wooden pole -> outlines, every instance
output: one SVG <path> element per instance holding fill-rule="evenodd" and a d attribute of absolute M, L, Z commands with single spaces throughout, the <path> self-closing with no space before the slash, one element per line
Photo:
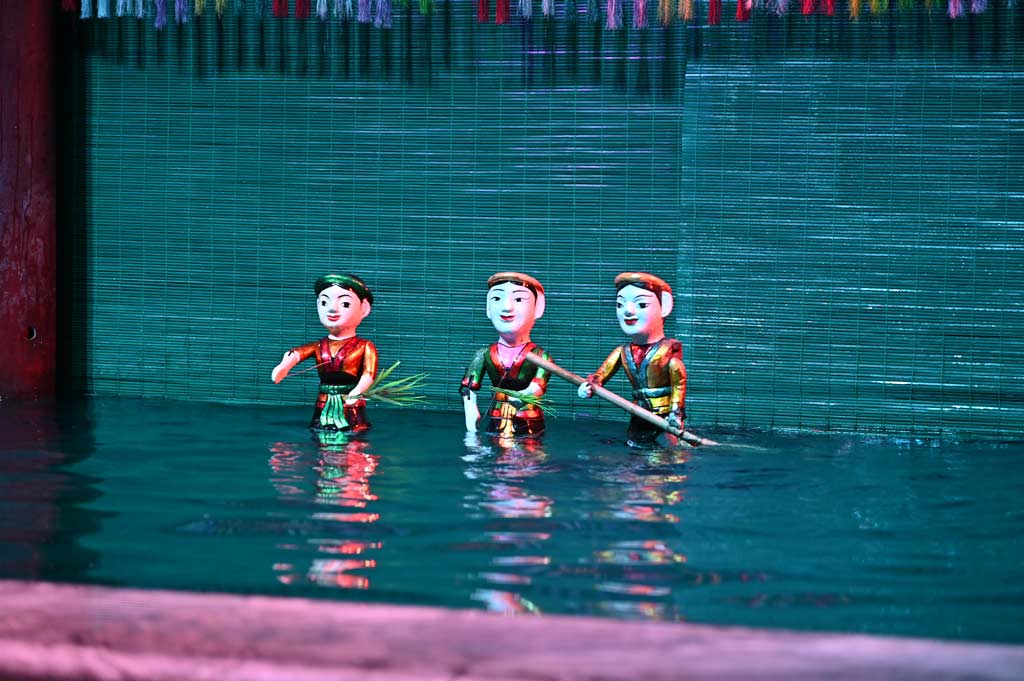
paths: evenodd
<path fill-rule="evenodd" d="M 715 445 L 719 443 L 673 427 L 663 418 L 642 407 L 597 384 L 590 384 L 594 394 L 630 413 L 667 432 L 677 436 L 689 445 Z M 537 366 L 577 386 L 586 383 L 586 379 L 563 368 L 533 353 L 527 353 L 525 359 Z"/>

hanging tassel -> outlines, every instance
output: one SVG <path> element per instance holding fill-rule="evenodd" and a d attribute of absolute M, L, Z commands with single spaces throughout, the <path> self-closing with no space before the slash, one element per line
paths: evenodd
<path fill-rule="evenodd" d="M 432 13 L 434 8 L 434 4 L 433 0 L 419 0 L 419 10 L 422 15 L 426 15 Z"/>
<path fill-rule="evenodd" d="M 202 16 L 205 10 L 205 6 L 206 0 L 195 0 L 194 5 L 194 12 L 195 16 Z"/>
<path fill-rule="evenodd" d="M 159 31 L 164 29 L 167 24 L 167 0 L 155 0 L 155 18 L 154 25 L 155 29 Z"/>
<path fill-rule="evenodd" d="M 351 21 L 355 17 L 356 13 L 353 2 L 353 0 L 344 0 L 345 6 L 345 19 Z"/>
<path fill-rule="evenodd" d="M 962 0 L 948 0 L 948 15 L 951 19 L 955 19 L 960 17 L 963 13 Z"/>
<path fill-rule="evenodd" d="M 93 16 L 92 4 L 92 0 L 82 0 L 80 18 L 83 19 L 91 19 Z"/>
<path fill-rule="evenodd" d="M 316 12 L 318 17 L 321 21 L 326 21 L 328 14 L 328 0 L 317 0 Z"/>
<path fill-rule="evenodd" d="M 517 9 L 519 14 L 524 20 L 528 20 L 532 19 L 532 0 L 519 0 Z"/>
<path fill-rule="evenodd" d="M 659 0 L 658 9 L 658 18 L 660 23 L 664 26 L 669 26 L 672 21 L 672 13 L 671 0 Z"/>
<path fill-rule="evenodd" d="M 97 18 L 105 19 L 110 17 L 110 0 L 98 0 L 97 5 Z"/>
<path fill-rule="evenodd" d="M 131 11 L 131 0 L 117 0 L 116 11 L 116 15 L 121 18 Z"/>
<path fill-rule="evenodd" d="M 679 9 L 679 17 L 686 23 L 693 21 L 694 13 L 693 0 L 680 0 Z"/>
<path fill-rule="evenodd" d="M 215 11 L 218 17 L 222 18 L 224 14 L 226 8 L 227 0 L 215 0 Z"/>
<path fill-rule="evenodd" d="M 888 11 L 888 0 L 870 0 L 870 6 L 872 14 L 879 14 Z"/>
<path fill-rule="evenodd" d="M 768 0 L 769 4 L 769 11 L 773 14 L 778 17 L 784 16 L 788 11 L 788 0 Z"/>
<path fill-rule="evenodd" d="M 598 0 L 588 0 L 586 11 L 586 16 L 588 21 L 593 24 L 600 23 L 601 19 L 600 14 L 600 8 Z"/>
<path fill-rule="evenodd" d="M 801 13 L 806 16 L 814 13 L 815 5 L 815 0 L 802 0 L 801 7 Z"/>
<path fill-rule="evenodd" d="M 550 17 L 554 15 L 554 0 L 542 0 L 542 15 L 546 17 Z"/>
<path fill-rule="evenodd" d="M 825 14 L 828 16 L 834 16 L 835 12 L 835 0 L 824 0 L 825 8 Z"/>
<path fill-rule="evenodd" d="M 388 29 L 392 28 L 392 4 L 391 0 L 374 0 L 374 27 Z"/>
<path fill-rule="evenodd" d="M 641 29 L 646 28 L 648 24 L 647 9 L 647 0 L 633 0 L 633 29 Z"/>
<path fill-rule="evenodd" d="M 489 21 L 489 0 L 477 0 L 477 19 L 478 23 L 485 23 Z"/>
<path fill-rule="evenodd" d="M 861 0 L 849 0 L 849 18 L 853 21 L 858 21 L 860 16 L 861 8 Z"/>
<path fill-rule="evenodd" d="M 496 5 L 495 24 L 506 24 L 509 22 L 511 15 L 510 0 L 497 0 Z"/>
<path fill-rule="evenodd" d="M 289 10 L 289 5 L 288 0 L 273 0 L 273 15 L 280 18 L 288 16 Z"/>
<path fill-rule="evenodd" d="M 187 0 L 175 0 L 175 18 L 177 24 L 188 23 L 188 5 Z"/>
<path fill-rule="evenodd" d="M 606 11 L 606 30 L 616 30 L 622 27 L 622 21 L 621 12 L 622 14 L 621 0 L 607 0 Z"/>
<path fill-rule="evenodd" d="M 360 23 L 367 23 L 371 22 L 371 0 L 358 0 L 358 10 L 357 21 Z"/>
<path fill-rule="evenodd" d="M 311 9 L 311 0 L 296 0 L 295 7 L 295 16 L 299 19 L 307 19 L 310 17 Z"/>
<path fill-rule="evenodd" d="M 720 24 L 721 18 L 721 12 L 722 0 L 709 0 L 708 19 L 708 23 L 712 26 Z"/>
<path fill-rule="evenodd" d="M 979 14 L 985 12 L 987 8 L 987 0 L 972 0 L 970 8 L 971 13 L 975 14 Z"/>
<path fill-rule="evenodd" d="M 749 21 L 751 6 L 746 0 L 737 0 L 735 19 L 740 22 L 744 22 Z"/>

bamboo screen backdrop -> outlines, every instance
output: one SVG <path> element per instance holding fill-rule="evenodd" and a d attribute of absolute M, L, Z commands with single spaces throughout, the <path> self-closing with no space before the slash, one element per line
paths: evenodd
<path fill-rule="evenodd" d="M 321 337 L 311 284 L 322 272 L 353 271 L 365 277 L 378 301 L 359 332 L 377 343 L 385 366 L 401 358 L 403 373 L 429 371 L 428 394 L 438 408 L 458 410 L 457 384 L 474 349 L 495 338 L 484 312 L 485 280 L 494 271 L 517 268 L 538 276 L 548 288 L 548 311 L 533 334 L 565 367 L 588 374 L 621 339 L 614 316 L 613 276 L 623 270 L 651 270 L 674 284 L 677 306 L 667 330 L 683 341 L 690 378 L 689 423 L 1000 436 L 1019 435 L 1024 411 L 1024 266 L 1022 10 L 1006 7 L 956 23 L 920 10 L 907 21 L 756 17 L 754 23 L 611 33 L 562 22 L 478 26 L 467 3 L 447 3 L 432 17 L 399 13 L 391 32 L 344 23 L 207 16 L 160 33 L 132 18 L 77 24 L 72 102 L 73 278 L 75 286 L 73 384 L 95 394 L 292 404 L 311 403 L 317 387 L 314 371 L 273 386 L 268 374 L 286 348 Z M 555 381 L 551 392 L 562 413 L 620 417 Z"/>

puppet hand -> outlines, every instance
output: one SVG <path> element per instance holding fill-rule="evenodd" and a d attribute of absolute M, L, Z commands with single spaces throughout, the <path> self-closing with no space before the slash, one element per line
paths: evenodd
<path fill-rule="evenodd" d="M 275 384 L 280 382 L 298 362 L 298 355 L 288 350 L 283 356 L 281 361 L 272 371 L 272 379 Z"/>
<path fill-rule="evenodd" d="M 344 402 L 346 406 L 353 407 L 357 405 L 361 398 L 359 393 L 349 393 L 345 398 Z"/>
<path fill-rule="evenodd" d="M 666 420 L 669 426 L 679 431 L 683 431 L 684 427 L 684 422 L 679 413 L 675 411 L 671 411 L 667 417 Z"/>
<path fill-rule="evenodd" d="M 578 396 L 585 399 L 589 399 L 593 394 L 593 387 L 589 381 L 581 384 L 578 388 L 577 392 Z"/>

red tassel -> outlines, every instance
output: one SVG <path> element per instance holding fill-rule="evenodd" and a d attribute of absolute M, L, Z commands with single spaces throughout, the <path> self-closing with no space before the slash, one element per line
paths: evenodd
<path fill-rule="evenodd" d="M 829 16 L 834 16 L 835 10 L 835 0 L 825 0 L 825 13 Z"/>
<path fill-rule="evenodd" d="M 301 19 L 308 18 L 310 15 L 310 0 L 296 0 L 295 17 Z"/>
<path fill-rule="evenodd" d="M 497 0 L 496 5 L 496 9 L 495 24 L 508 24 L 510 17 L 510 0 Z"/>
<path fill-rule="evenodd" d="M 750 20 L 750 6 L 747 0 L 737 0 L 735 19 L 740 22 L 744 22 Z"/>
<path fill-rule="evenodd" d="M 489 0 L 477 0 L 477 21 L 480 23 L 485 23 L 489 21 Z"/>
<path fill-rule="evenodd" d="M 721 16 L 722 0 L 709 0 L 708 21 L 709 25 L 716 25 L 720 24 Z"/>
<path fill-rule="evenodd" d="M 809 15 L 814 13 L 815 7 L 815 0 L 802 0 L 802 6 L 801 11 L 803 15 Z"/>
<path fill-rule="evenodd" d="M 273 15 L 276 17 L 287 17 L 289 9 L 288 0 L 273 0 Z"/>
<path fill-rule="evenodd" d="M 80 9 L 78 0 L 62 0 L 62 9 L 66 11 L 78 13 Z"/>

